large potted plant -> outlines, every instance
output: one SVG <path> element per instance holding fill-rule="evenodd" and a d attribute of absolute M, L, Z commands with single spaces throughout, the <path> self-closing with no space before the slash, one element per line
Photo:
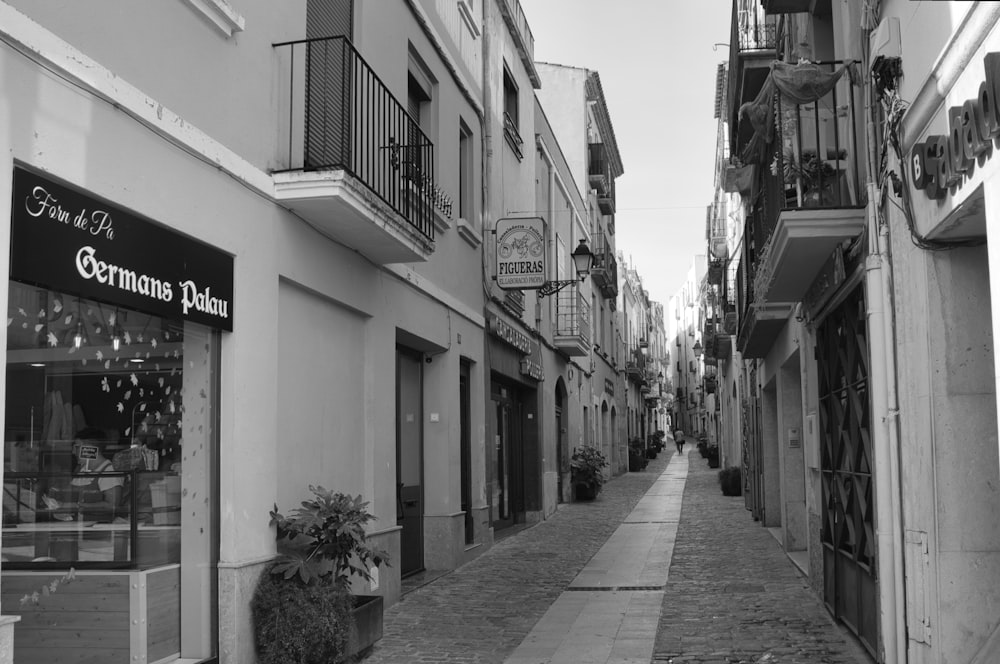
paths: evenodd
<path fill-rule="evenodd" d="M 609 466 L 605 456 L 599 449 L 591 447 L 575 448 L 571 460 L 571 481 L 575 489 L 577 500 L 593 500 L 601 491 L 604 481 L 603 468 Z"/>
<path fill-rule="evenodd" d="M 314 498 L 303 502 L 286 516 L 278 512 L 277 504 L 270 513 L 271 522 L 277 529 L 279 556 L 262 577 L 255 591 L 252 606 L 257 651 L 260 664 L 294 663 L 299 664 L 333 664 L 350 661 L 353 656 L 367 651 L 382 635 L 382 597 L 375 595 L 353 595 L 349 586 L 353 577 L 371 580 L 370 565 L 388 564 L 387 552 L 368 546 L 365 537 L 365 525 L 376 517 L 366 511 L 367 504 L 360 496 L 354 497 L 328 490 L 321 486 L 309 486 Z"/>

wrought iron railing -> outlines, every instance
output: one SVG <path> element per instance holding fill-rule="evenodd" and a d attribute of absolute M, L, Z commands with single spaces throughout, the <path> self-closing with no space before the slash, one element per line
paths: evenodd
<path fill-rule="evenodd" d="M 740 102 L 736 97 L 739 93 L 742 74 L 740 57 L 750 55 L 758 56 L 769 51 L 776 52 L 778 41 L 778 27 L 774 16 L 765 15 L 757 0 L 733 0 L 732 9 L 727 91 L 729 97 L 727 104 L 731 121 L 735 131 L 735 113 Z"/>
<path fill-rule="evenodd" d="M 607 195 L 609 184 L 611 180 L 610 167 L 610 163 L 608 159 L 606 146 L 602 143 L 592 143 L 588 145 L 589 159 L 588 175 L 590 185 L 597 190 L 599 195 Z"/>
<path fill-rule="evenodd" d="M 433 240 L 433 204 L 443 196 L 434 182 L 433 145 L 413 118 L 344 36 L 275 43 L 281 63 L 280 86 L 288 91 L 281 110 L 282 123 L 286 126 L 287 153 L 280 171 L 345 170 L 401 215 L 416 231 Z"/>
<path fill-rule="evenodd" d="M 775 50 L 777 42 L 777 18 L 765 14 L 763 8 L 757 0 L 735 0 L 733 5 L 732 36 L 731 46 L 736 44 L 740 51 L 765 50 Z"/>
<path fill-rule="evenodd" d="M 523 159 L 523 140 L 517 129 L 516 123 L 512 117 L 506 112 L 504 112 L 504 135 L 507 142 L 510 146 L 519 160 Z"/>
<path fill-rule="evenodd" d="M 582 345 L 589 345 L 592 339 L 591 324 L 591 303 L 577 284 L 558 292 L 556 296 L 556 308 L 553 335 L 559 337 L 577 337 Z"/>
<path fill-rule="evenodd" d="M 849 72 L 845 72 L 829 92 L 815 102 L 794 105 L 777 93 L 775 101 L 777 131 L 772 154 L 773 160 L 770 168 L 760 170 L 767 183 L 769 216 L 774 216 L 782 209 L 796 209 L 810 207 L 840 208 L 858 206 L 860 201 L 860 170 L 862 162 L 859 153 L 855 104 L 855 89 Z M 845 63 L 838 61 L 813 63 L 831 73 Z"/>

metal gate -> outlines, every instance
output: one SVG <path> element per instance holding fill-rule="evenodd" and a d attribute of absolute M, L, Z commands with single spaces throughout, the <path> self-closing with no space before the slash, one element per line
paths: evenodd
<path fill-rule="evenodd" d="M 878 629 L 877 602 L 878 593 L 874 527 L 873 462 L 869 421 L 870 403 L 868 390 L 869 362 L 863 288 L 859 287 L 818 327 L 816 352 L 819 378 L 819 407 L 822 465 L 823 520 L 821 538 L 824 560 L 824 600 L 831 613 L 857 635 L 864 646 L 874 655 Z"/>
<path fill-rule="evenodd" d="M 742 403 L 743 453 L 743 464 L 742 473 L 744 485 L 743 492 L 746 509 L 750 511 L 754 519 L 759 521 L 763 519 L 764 509 L 762 478 L 762 444 L 761 407 L 756 382 L 756 366 L 749 371 L 749 386 Z"/>

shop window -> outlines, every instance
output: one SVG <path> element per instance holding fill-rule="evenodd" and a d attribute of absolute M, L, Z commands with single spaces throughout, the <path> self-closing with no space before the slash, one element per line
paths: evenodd
<path fill-rule="evenodd" d="M 181 539 L 210 532 L 212 487 L 208 484 L 215 471 L 214 383 L 217 341 L 214 334 L 200 325 L 141 313 L 49 290 L 11 283 L 9 292 L 7 381 L 2 550 L 5 567 L 86 566 L 143 568 L 181 562 Z M 195 494 L 189 509 L 184 509 L 182 494 Z"/>
<path fill-rule="evenodd" d="M 173 320 L 12 281 L 9 286 L 2 529 L 3 569 L 44 571 L 65 570 L 170 570 L 175 583 L 147 591 L 157 604 L 176 602 L 196 635 L 174 623 L 172 639 L 203 641 L 213 625 L 214 586 L 205 582 L 205 571 L 217 564 L 217 436 L 218 332 L 192 322 Z M 57 607 L 64 595 L 55 594 L 47 602 Z"/>

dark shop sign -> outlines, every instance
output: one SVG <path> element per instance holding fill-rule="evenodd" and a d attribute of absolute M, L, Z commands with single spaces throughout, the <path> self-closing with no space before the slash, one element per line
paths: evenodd
<path fill-rule="evenodd" d="M 988 157 L 994 140 L 1000 133 L 1000 53 L 988 53 L 984 58 L 985 80 L 980 84 L 977 96 L 967 100 L 960 106 L 953 106 L 948 109 L 949 134 L 945 135 L 932 135 L 922 142 L 915 144 L 910 153 L 910 166 L 914 187 L 924 191 L 929 199 L 943 199 L 951 187 L 958 187 L 965 176 L 970 174 L 980 156 Z"/>
<path fill-rule="evenodd" d="M 10 279 L 54 289 L 169 318 L 179 318 L 229 331 L 233 330 L 233 258 L 228 254 L 173 232 L 99 199 L 92 197 L 26 169 L 14 167 L 11 231 Z"/>
<path fill-rule="evenodd" d="M 520 351 L 522 354 L 531 355 L 534 349 L 534 345 L 530 337 L 514 328 L 513 326 L 494 314 L 490 314 L 489 320 L 489 329 L 492 335 Z"/>

